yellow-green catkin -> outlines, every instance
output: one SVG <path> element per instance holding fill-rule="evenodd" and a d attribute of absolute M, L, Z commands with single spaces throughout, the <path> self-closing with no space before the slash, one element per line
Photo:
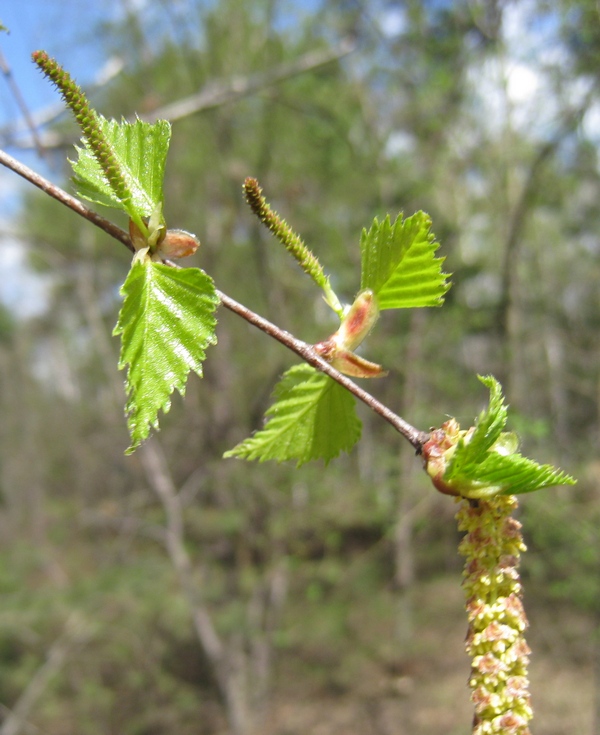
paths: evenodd
<path fill-rule="evenodd" d="M 508 495 L 495 497 L 489 500 L 471 501 L 463 499 L 457 515 L 460 530 L 466 532 L 458 549 L 465 558 L 463 581 L 469 625 L 465 649 L 473 662 L 469 682 L 472 691 L 471 698 L 475 708 L 472 735 L 530 735 L 529 724 L 532 717 L 527 670 L 530 650 L 524 638 L 524 632 L 528 625 L 521 599 L 521 587 L 518 570 L 520 554 L 526 548 L 522 540 L 521 524 L 511 516 L 517 505 L 516 497 Z"/>

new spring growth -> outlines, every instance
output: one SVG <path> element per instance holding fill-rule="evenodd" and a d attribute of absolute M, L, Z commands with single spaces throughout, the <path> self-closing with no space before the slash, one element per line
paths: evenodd
<path fill-rule="evenodd" d="M 458 549 L 465 558 L 464 583 L 469 626 L 466 647 L 472 661 L 470 683 L 475 713 L 472 735 L 530 735 L 529 722 L 532 716 L 528 686 L 527 669 L 529 650 L 523 636 L 527 623 L 522 604 L 518 567 L 520 553 L 525 550 L 520 531 L 520 524 L 510 515 L 517 505 L 515 494 L 530 492 L 554 485 L 575 483 L 573 478 L 549 465 L 541 465 L 519 454 L 516 436 L 504 430 L 507 420 L 507 410 L 499 383 L 491 376 L 479 378 L 490 390 L 489 406 L 480 415 L 474 427 L 462 431 L 454 418 L 432 431 L 422 448 L 425 468 L 436 488 L 444 493 L 461 497 L 462 506 L 457 516 L 460 530 L 467 532 Z"/>
<path fill-rule="evenodd" d="M 85 94 L 68 73 L 53 59 L 45 51 L 37 51 L 32 54 L 33 61 L 58 89 L 66 104 L 72 112 L 82 131 L 89 148 L 98 162 L 105 176 L 116 196 L 125 204 L 131 204 L 132 194 L 117 160 L 114 155 L 112 149 L 103 132 L 96 113 L 90 106 Z M 145 232 L 145 225 L 140 218 L 136 223 L 140 231 Z"/>
<path fill-rule="evenodd" d="M 442 424 L 440 428 L 432 430 L 429 440 L 424 444 L 422 452 L 426 471 L 436 489 L 442 493 L 449 495 L 470 497 L 470 494 L 465 493 L 465 489 L 458 486 L 446 477 L 446 473 L 454 456 L 459 441 L 469 442 L 474 431 L 474 427 L 462 432 L 456 419 L 452 418 Z"/>
<path fill-rule="evenodd" d="M 549 465 L 540 465 L 519 454 L 516 435 L 504 430 L 507 420 L 507 410 L 499 383 L 491 376 L 479 378 L 490 390 L 489 406 L 480 415 L 474 427 L 462 431 L 456 419 L 450 419 L 432 432 L 422 448 L 425 468 L 436 488 L 444 493 L 461 497 L 462 506 L 457 516 L 460 530 L 467 532 L 459 547 L 465 559 L 464 580 L 469 627 L 466 648 L 472 662 L 470 684 L 475 712 L 472 735 L 530 735 L 529 722 L 532 716 L 527 669 L 529 650 L 523 636 L 527 623 L 522 604 L 518 567 L 520 554 L 525 549 L 520 532 L 520 523 L 510 516 L 517 504 L 514 494 L 529 492 L 556 484 L 573 484 L 574 479 Z"/>
<path fill-rule="evenodd" d="M 529 722 L 532 717 L 527 669 L 530 651 L 523 634 L 527 627 L 527 621 L 521 600 L 521 587 L 518 570 L 520 554 L 526 549 L 521 534 L 521 524 L 510 515 L 518 507 L 515 496 L 497 496 L 489 500 L 473 501 L 462 500 L 457 517 L 459 530 L 466 532 L 458 549 L 465 558 L 463 581 L 469 625 L 466 642 L 466 650 L 471 660 L 469 683 L 474 710 L 473 735 L 530 735 Z"/>
<path fill-rule="evenodd" d="M 200 244 L 196 236 L 191 233 L 178 229 L 165 230 L 162 218 L 161 207 L 158 207 L 146 223 L 147 227 L 147 234 L 142 233 L 134 221 L 130 219 L 129 224 L 129 234 L 138 260 L 147 257 L 156 262 L 187 257 L 195 253 Z"/>
<path fill-rule="evenodd" d="M 359 346 L 369 333 L 379 317 L 379 310 L 375 295 L 369 288 L 358 294 L 354 302 L 342 319 L 340 327 L 336 332 L 327 339 L 314 345 L 315 351 L 335 368 L 348 376 L 365 378 L 382 377 L 388 373 L 380 366 L 356 355 L 353 351 Z"/>
<path fill-rule="evenodd" d="M 303 269 L 324 292 L 326 302 L 342 318 L 343 310 L 341 303 L 332 289 L 329 280 L 316 256 L 311 252 L 302 240 L 282 218 L 272 210 L 262 193 L 262 189 L 255 178 L 249 177 L 245 181 L 243 187 L 246 200 L 254 213 L 260 220 L 282 243 Z"/>
<path fill-rule="evenodd" d="M 475 425 L 463 431 L 455 419 L 448 420 L 438 429 L 432 430 L 429 439 L 422 447 L 425 468 L 435 487 L 442 493 L 473 499 L 488 499 L 494 496 L 525 493 L 556 485 L 576 484 L 573 478 L 550 465 L 541 465 L 521 455 L 518 451 L 518 440 L 514 433 L 504 431 L 507 420 L 507 407 L 504 402 L 500 385 L 492 376 L 479 378 L 490 390 L 489 407 L 481 413 Z"/>

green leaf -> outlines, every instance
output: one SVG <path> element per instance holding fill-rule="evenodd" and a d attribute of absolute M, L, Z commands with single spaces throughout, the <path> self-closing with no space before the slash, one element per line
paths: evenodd
<path fill-rule="evenodd" d="M 484 498 L 499 494 L 521 494 L 556 485 L 571 485 L 576 483 L 572 477 L 550 465 L 541 465 L 517 453 L 518 441 L 514 434 L 503 431 L 507 421 L 507 410 L 499 382 L 491 376 L 478 377 L 490 390 L 489 407 L 481 413 L 474 429 L 459 440 L 443 478 L 448 484 L 459 489 L 462 496 L 473 498 Z"/>
<path fill-rule="evenodd" d="M 93 202 L 127 212 L 130 217 L 136 214 L 140 217 L 149 217 L 162 205 L 164 172 L 171 132 L 170 124 L 163 120 L 151 124 L 138 120 L 134 123 L 110 121 L 98 115 L 102 130 L 116 158 L 132 196 L 131 202 L 123 202 L 115 193 L 88 144 L 84 139 L 82 148 L 77 147 L 78 155 L 77 161 L 71 162 L 74 172 L 74 179 L 79 195 Z"/>
<path fill-rule="evenodd" d="M 274 391 L 275 402 L 266 413 L 268 420 L 265 427 L 226 453 L 224 457 L 237 457 L 257 461 L 274 460 L 278 461 L 297 460 L 297 467 L 313 459 L 323 458 L 326 463 L 343 451 L 349 451 L 360 438 L 361 423 L 356 415 L 353 396 L 340 385 L 324 374 L 303 363 L 293 367 L 286 372 Z"/>
<path fill-rule="evenodd" d="M 467 441 L 461 439 L 453 459 L 450 480 L 456 474 L 475 471 L 501 435 L 507 421 L 507 408 L 505 404 L 500 383 L 492 376 L 478 376 L 480 381 L 490 389 L 490 398 L 488 408 L 481 413 L 477 421 L 474 430 Z"/>
<path fill-rule="evenodd" d="M 418 212 L 404 220 L 400 214 L 392 225 L 389 214 L 381 224 L 376 217 L 369 231 L 363 229 L 360 242 L 362 258 L 361 289 L 371 288 L 377 297 L 380 309 L 409 308 L 442 305 L 444 295 L 450 286 L 446 275 L 441 270 L 444 258 L 436 258 L 435 253 L 439 245 L 430 231 L 431 221 L 428 215 L 423 212 Z"/>
<path fill-rule="evenodd" d="M 576 483 L 574 478 L 548 464 L 541 465 L 517 453 L 504 456 L 491 451 L 484 461 L 480 464 L 471 484 L 471 490 L 467 497 L 476 498 L 486 498 L 497 494 L 510 495 L 522 494 L 557 485 L 572 485 Z"/>
<path fill-rule="evenodd" d="M 151 261 L 136 259 L 121 290 L 124 300 L 113 335 L 121 335 L 120 369 L 128 366 L 126 386 L 128 398 L 125 409 L 131 438 L 130 454 L 148 436 L 151 428 L 158 428 L 158 410 L 166 412 L 170 409 L 170 396 L 176 388 L 183 396 L 188 372 L 192 370 L 202 377 L 202 364 L 207 346 L 216 343 L 214 314 L 218 301 L 212 279 L 198 268 L 177 269 Z"/>

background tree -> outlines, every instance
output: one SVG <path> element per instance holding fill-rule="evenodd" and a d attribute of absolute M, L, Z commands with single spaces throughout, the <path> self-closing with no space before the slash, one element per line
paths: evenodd
<path fill-rule="evenodd" d="M 502 377 L 526 447 L 544 459 L 580 465 L 587 480 L 563 509 L 562 490 L 522 503 L 533 552 L 523 571 L 537 581 L 532 635 L 540 639 L 536 700 L 539 732 L 591 732 L 587 635 L 597 626 L 594 516 L 597 512 L 598 361 L 598 197 L 594 4 L 386 3 L 360 3 L 323 2 L 307 12 L 299 2 L 149 4 L 97 29 L 106 51 L 125 60 L 124 72 L 91 98 L 109 116 L 153 115 L 202 91 L 209 101 L 176 120 L 167 172 L 167 220 L 199 234 L 203 245 L 195 258 L 230 293 L 310 342 L 325 338 L 333 327 L 323 305 L 252 218 L 240 194 L 244 176 L 257 175 L 276 207 L 325 261 L 339 264 L 337 291 L 352 299 L 360 229 L 376 214 L 425 208 L 432 216 L 455 284 L 443 311 L 383 323 L 374 350 L 396 373 L 373 390 L 418 425 L 439 424 L 446 410 L 470 418 L 480 409 L 474 371 Z M 191 379 L 185 403 L 176 399 L 150 459 L 126 458 L 121 386 L 115 378 L 117 343 L 108 336 L 119 308 L 116 288 L 128 266 L 129 256 L 39 194 L 27 194 L 19 229 L 33 266 L 53 279 L 48 309 L 2 346 L 2 513 L 6 604 L 0 639 L 2 702 L 12 709 L 62 631 L 72 608 L 82 613 L 89 636 L 62 665 L 27 718 L 48 732 L 214 732 L 226 722 L 216 669 L 192 623 L 194 606 L 206 611 L 240 676 L 234 689 L 246 701 L 242 715 L 229 713 L 230 728 L 281 731 L 441 732 L 464 720 L 469 703 L 456 706 L 455 692 L 465 678 L 448 629 L 463 624 L 445 608 L 448 578 L 459 576 L 450 504 L 424 495 L 427 486 L 405 458 L 399 471 L 397 437 L 372 417 L 363 414 L 365 441 L 355 454 L 323 467 L 242 466 L 219 456 L 257 426 L 275 380 L 288 364 L 287 355 L 226 313 L 220 313 L 219 338 L 202 383 Z M 194 599 L 187 598 L 164 547 L 178 511 Z M 393 579 L 414 601 L 412 638 L 395 613 Z M 61 121 L 55 161 L 61 160 L 78 133 Z M 310 53 L 333 58 L 299 73 L 289 71 Z M 582 693 L 572 709 L 560 703 L 559 690 Z M 550 672 L 555 660 L 570 674 L 567 687 Z M 435 680 L 439 701 L 424 700 L 425 681 Z M 561 611 L 559 625 L 552 628 L 544 602 Z M 515 42 L 515 27 L 525 28 L 529 46 Z M 553 59 L 548 50 L 558 41 L 563 55 Z M 151 482 L 163 474 L 162 494 Z"/>

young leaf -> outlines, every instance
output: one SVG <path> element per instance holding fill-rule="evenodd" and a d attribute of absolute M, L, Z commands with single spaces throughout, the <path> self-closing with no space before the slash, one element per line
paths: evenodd
<path fill-rule="evenodd" d="M 463 440 L 458 460 L 455 454 L 453 465 L 454 471 L 458 472 L 458 464 L 468 467 L 477 467 L 482 459 L 497 441 L 501 435 L 507 421 L 508 411 L 503 397 L 501 385 L 492 375 L 487 376 L 478 376 L 480 381 L 490 390 L 490 396 L 488 408 L 481 412 L 474 429 L 470 435 L 468 443 Z"/>
<path fill-rule="evenodd" d="M 509 455 L 502 455 L 492 451 L 488 453 L 475 472 L 466 473 L 466 477 L 471 477 L 469 498 L 488 498 L 494 495 L 515 495 L 533 492 L 537 490 L 558 485 L 573 485 L 576 481 L 572 477 L 548 464 L 541 465 L 536 462 L 517 453 Z"/>
<path fill-rule="evenodd" d="M 444 492 L 474 499 L 491 497 L 496 495 L 521 494 L 556 485 L 571 485 L 576 481 L 567 474 L 549 465 L 541 465 L 518 454 L 518 441 L 514 434 L 503 431 L 507 420 L 507 410 L 502 394 L 500 384 L 491 376 L 479 378 L 490 390 L 489 408 L 482 412 L 475 426 L 467 431 L 461 431 L 454 420 L 447 421 L 439 437 L 437 431 L 432 432 L 432 439 L 422 449 L 427 462 L 426 467 L 436 486 Z"/>
<path fill-rule="evenodd" d="M 198 268 L 177 269 L 149 260 L 135 259 L 121 292 L 125 298 L 113 335 L 121 335 L 120 369 L 128 366 L 126 386 L 128 397 L 125 410 L 132 443 L 126 453 L 134 451 L 149 434 L 151 427 L 158 428 L 158 410 L 167 412 L 170 407 L 170 395 L 176 388 L 183 396 L 188 372 L 192 370 L 202 377 L 202 364 L 207 346 L 216 343 L 214 314 L 218 301 L 212 279 Z"/>
<path fill-rule="evenodd" d="M 160 120 L 152 124 L 138 120 L 134 123 L 110 121 L 98 115 L 99 122 L 103 133 L 125 178 L 125 182 L 132 195 L 131 201 L 126 202 L 119 198 L 106 177 L 98 161 L 87 142 L 83 140 L 83 147 L 78 148 L 78 161 L 71 162 L 74 172 L 74 179 L 79 195 L 93 202 L 127 212 L 130 217 L 136 214 L 141 218 L 148 218 L 162 205 L 164 172 L 171 131 L 168 121 Z"/>
<path fill-rule="evenodd" d="M 349 451 L 360 438 L 361 422 L 356 416 L 353 396 L 340 385 L 324 374 L 305 364 L 293 366 L 286 372 L 274 392 L 275 403 L 267 410 L 268 420 L 265 427 L 226 453 L 224 457 L 237 457 L 257 461 L 274 460 L 278 461 L 297 460 L 297 467 L 313 459 L 323 458 L 326 463 L 343 451 Z"/>
<path fill-rule="evenodd" d="M 409 308 L 441 305 L 445 294 L 450 285 L 441 269 L 444 259 L 435 257 L 438 244 L 430 231 L 431 221 L 428 215 L 423 212 L 418 212 L 404 220 L 400 214 L 392 225 L 389 215 L 380 223 L 376 217 L 369 231 L 363 229 L 360 242 L 362 258 L 361 289 L 371 289 L 376 295 L 380 309 Z"/>

